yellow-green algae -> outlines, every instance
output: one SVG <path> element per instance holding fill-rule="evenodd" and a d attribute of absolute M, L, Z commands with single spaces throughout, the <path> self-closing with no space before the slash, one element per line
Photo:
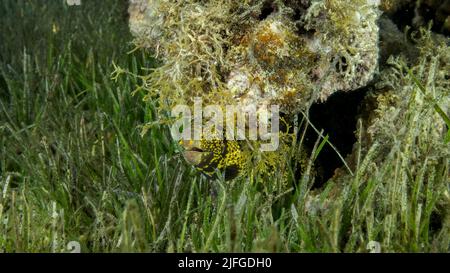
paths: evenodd
<path fill-rule="evenodd" d="M 145 83 L 149 98 L 158 98 L 160 112 L 167 112 L 174 106 L 180 104 L 192 105 L 195 97 L 202 97 L 204 104 L 233 105 L 245 108 L 252 104 L 258 110 L 273 104 L 279 105 L 282 112 L 291 116 L 307 109 L 314 102 L 325 99 L 336 91 L 350 91 L 366 85 L 373 77 L 378 65 L 378 27 L 376 22 L 380 14 L 377 0 L 318 0 L 314 1 L 298 0 L 247 0 L 243 1 L 225 0 L 188 0 L 184 1 L 166 0 L 132 0 L 130 4 L 130 28 L 136 38 L 137 45 L 151 49 L 162 64 L 151 73 Z M 273 152 L 258 152 L 258 142 L 239 141 L 239 159 L 247 162 L 238 164 L 241 170 L 248 166 L 269 174 L 275 169 L 287 169 L 286 153 L 295 141 L 295 136 L 286 132 L 282 137 L 280 150 Z M 236 166 L 236 164 L 227 165 L 224 161 L 235 162 L 227 154 L 220 154 L 228 160 L 208 156 L 208 166 Z M 210 151 L 209 143 L 203 141 L 195 148 Z M 230 145 L 223 142 L 212 145 L 217 149 Z M 305 157 L 299 156 L 302 163 Z"/>
<path fill-rule="evenodd" d="M 130 27 L 140 45 L 152 48 L 157 56 L 163 61 L 163 65 L 155 70 L 149 82 L 150 92 L 157 96 L 168 105 L 190 102 L 193 97 L 200 96 L 207 103 L 211 102 L 223 104 L 266 105 L 279 102 L 283 112 L 296 113 L 318 99 L 324 100 L 334 92 L 353 90 L 366 84 L 372 79 L 377 67 L 378 49 L 378 28 L 376 21 L 379 15 L 378 0 L 276 1 L 249 0 L 245 1 L 217 0 L 204 1 L 192 0 L 183 1 L 135 0 L 130 3 Z"/>

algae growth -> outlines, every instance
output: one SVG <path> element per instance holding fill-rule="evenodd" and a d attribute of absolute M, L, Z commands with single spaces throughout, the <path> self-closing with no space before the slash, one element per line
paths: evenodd
<path fill-rule="evenodd" d="M 196 97 L 201 97 L 207 102 L 223 105 L 234 104 L 244 108 L 249 105 L 264 106 L 275 104 L 280 105 L 286 124 L 298 123 L 284 132 L 281 148 L 273 154 L 261 153 L 245 142 L 239 142 L 233 151 L 239 148 L 239 173 L 249 175 L 259 174 L 270 180 L 271 171 L 276 169 L 284 175 L 307 181 L 311 177 L 323 175 L 323 166 L 314 166 L 331 159 L 321 155 L 321 149 L 334 149 L 331 157 L 338 157 L 341 164 L 332 166 L 323 182 L 337 183 L 332 195 L 348 193 L 342 191 L 351 180 L 357 183 L 384 180 L 379 186 L 386 189 L 382 194 L 393 194 L 416 180 L 414 202 L 423 201 L 417 191 L 424 187 L 433 189 L 433 177 L 448 177 L 450 152 L 446 136 L 448 130 L 450 55 L 448 37 L 442 35 L 448 32 L 449 2 L 394 0 L 333 0 L 214 1 L 153 1 L 132 1 L 130 8 L 130 25 L 138 46 L 150 48 L 163 63 L 149 77 L 146 83 L 147 96 L 159 99 L 161 109 L 167 109 L 179 103 L 189 103 Z M 330 96 L 354 91 L 362 92 L 365 97 L 357 106 L 358 112 L 354 118 L 355 141 L 342 156 L 332 143 L 346 140 L 333 137 L 329 139 L 310 122 L 308 113 L 312 105 L 326 101 Z M 444 183 L 434 190 L 444 193 L 439 200 L 439 211 L 444 227 L 448 227 L 449 192 Z M 316 201 L 312 198 L 308 210 L 321 211 L 328 206 L 326 201 Z M 317 141 L 304 141 L 305 135 L 299 129 L 313 127 Z M 197 166 L 209 166 L 210 160 L 187 160 Z M 411 210 L 404 199 L 397 204 L 405 211 Z M 392 221 L 405 221 L 404 216 L 392 215 Z M 195 146 L 202 152 L 204 144 Z M 402 16 L 409 16 L 407 20 L 399 21 Z M 343 111 L 335 108 L 336 116 Z M 380 209 L 389 209 L 381 203 Z"/>

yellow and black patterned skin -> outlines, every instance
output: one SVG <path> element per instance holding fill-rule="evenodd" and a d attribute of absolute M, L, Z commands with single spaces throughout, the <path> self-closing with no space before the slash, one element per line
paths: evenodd
<path fill-rule="evenodd" d="M 219 172 L 224 173 L 226 180 L 232 179 L 240 175 L 245 168 L 246 162 L 245 156 L 238 142 L 234 141 L 215 139 L 209 140 L 203 139 L 201 140 L 197 140 L 181 141 L 180 144 L 184 147 L 184 152 L 183 154 L 188 163 L 190 163 L 207 176 L 212 177 Z"/>

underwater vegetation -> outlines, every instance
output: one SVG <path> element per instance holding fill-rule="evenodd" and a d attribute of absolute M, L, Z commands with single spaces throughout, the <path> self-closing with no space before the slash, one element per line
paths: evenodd
<path fill-rule="evenodd" d="M 382 85 L 383 79 L 392 73 L 387 64 L 389 58 L 403 57 L 407 58 L 400 66 L 407 70 L 412 65 L 425 62 L 427 53 L 440 45 L 430 36 L 427 49 L 418 42 L 407 41 L 392 20 L 386 16 L 380 18 L 382 13 L 394 15 L 413 2 L 402 1 L 349 0 L 325 1 L 203 1 L 156 1 L 131 1 L 129 9 L 130 15 L 130 29 L 136 38 L 135 42 L 138 46 L 151 49 L 162 63 L 146 80 L 145 89 L 150 97 L 161 100 L 160 109 L 167 109 L 177 104 L 190 104 L 195 97 L 200 97 L 207 102 L 222 105 L 238 105 L 243 111 L 250 105 L 256 105 L 257 109 L 269 105 L 276 104 L 280 106 L 286 123 L 291 124 L 296 115 L 307 112 L 314 103 L 324 102 L 334 93 L 350 92 L 355 90 Z M 240 142 L 239 161 L 250 161 L 238 164 L 244 173 L 246 167 L 270 164 L 274 167 L 285 159 L 281 152 L 277 158 L 255 159 L 256 148 L 248 151 L 246 143 Z M 204 167 L 212 157 L 211 145 L 203 140 L 187 148 L 190 156 L 196 154 L 194 165 Z M 445 3 L 425 2 L 416 7 L 414 25 L 420 27 L 420 20 L 424 21 L 420 5 L 434 6 L 438 22 L 442 23 L 442 14 L 447 7 Z M 442 99 L 439 104 L 446 105 L 446 74 L 437 84 Z M 439 37 L 445 48 L 438 55 L 444 57 L 442 72 L 447 70 L 445 38 Z M 291 146 L 296 137 L 289 136 L 291 129 L 285 132 L 283 145 Z M 205 152 L 203 161 L 198 153 L 192 153 L 189 149 Z M 445 120 L 441 120 L 440 133 L 445 132 Z M 217 148 L 226 158 L 226 148 Z M 221 170 L 227 170 L 227 164 L 221 163 Z M 388 96 L 387 87 L 381 96 Z M 380 112 L 380 109 L 370 109 L 371 112 Z M 297 157 L 302 158 L 306 154 L 300 153 Z M 397 95 L 401 92 L 397 86 Z M 226 142 L 220 145 L 226 147 Z"/>
<path fill-rule="evenodd" d="M 206 104 L 237 105 L 243 110 L 250 106 L 256 106 L 257 112 L 262 107 L 277 104 L 288 119 L 309 108 L 312 103 L 325 100 L 333 93 L 353 90 L 364 86 L 373 78 L 378 62 L 378 29 L 377 20 L 380 14 L 377 1 L 339 1 L 181 1 L 132 1 L 130 5 L 130 26 L 138 45 L 151 48 L 163 64 L 154 70 L 146 83 L 150 97 L 157 97 L 163 110 L 178 104 L 191 104 L 194 98 L 201 97 Z M 251 152 L 241 160 L 256 161 L 256 165 L 271 165 L 274 169 L 281 160 L 270 157 L 265 163 L 254 157 L 262 157 Z M 282 142 L 291 147 L 292 138 Z M 241 142 L 242 150 L 246 149 L 247 144 Z M 197 147 L 200 151 L 206 148 Z M 259 143 L 253 143 L 257 148 Z"/>
<path fill-rule="evenodd" d="M 450 248 L 449 47 L 448 22 L 450 1 L 426 0 L 327 0 L 224 0 L 106 0 L 102 1 L 86 0 L 79 6 L 68 6 L 65 1 L 29 0 L 5 0 L 0 3 L 0 176 L 0 252 L 70 252 L 72 243 L 80 243 L 81 252 L 369 252 L 375 244 L 383 252 L 449 252 Z M 280 145 L 276 151 L 260 152 L 261 141 L 217 140 L 174 141 L 170 131 L 172 106 L 180 104 L 191 105 L 197 97 L 209 104 L 264 108 L 272 104 L 280 105 Z"/>
<path fill-rule="evenodd" d="M 449 212 L 449 163 L 450 153 L 448 128 L 450 124 L 448 117 L 450 101 L 450 55 L 448 33 L 450 9 L 450 1 L 303 0 L 195 1 L 135 1 L 130 2 L 130 27 L 138 47 L 150 49 L 162 63 L 146 79 L 144 89 L 148 97 L 160 101 L 159 107 L 166 110 L 179 103 L 188 104 L 197 96 L 208 102 L 222 105 L 233 104 L 245 109 L 248 105 L 280 105 L 285 124 L 281 148 L 275 153 L 262 153 L 243 142 L 233 148 L 234 159 L 246 162 L 230 168 L 227 164 L 215 164 L 208 170 L 218 169 L 224 171 L 226 180 L 237 177 L 229 172 L 260 177 L 270 184 L 272 180 L 312 179 L 308 187 L 319 192 L 326 185 L 335 184 L 332 196 L 349 194 L 346 184 L 352 184 L 351 194 L 358 194 L 358 186 L 378 187 L 378 193 L 370 197 L 374 204 L 372 218 L 381 210 L 386 212 L 397 206 L 402 209 L 397 213 L 389 214 L 389 221 L 418 221 L 423 213 L 432 214 L 431 206 L 437 206 L 441 221 L 442 234 L 448 244 Z M 204 166 L 211 167 L 211 151 L 204 140 L 195 145 L 182 143 L 188 154 L 187 160 L 205 174 Z M 379 205 L 377 199 L 400 191 L 404 192 L 401 199 Z M 311 201 L 308 211 L 315 214 L 327 209 L 327 202 Z M 432 201 L 426 196 L 429 191 L 441 192 L 440 197 Z M 325 134 L 321 126 L 326 124 L 338 131 Z M 192 148 L 209 156 L 192 158 Z M 311 111 L 321 104 L 325 105 L 319 114 Z M 360 228 L 371 229 L 371 222 L 361 223 Z M 335 96 L 342 97 L 340 105 L 331 102 Z M 406 192 L 412 192 L 412 202 L 409 207 Z M 228 149 L 220 148 L 222 158 L 226 158 Z M 322 120 L 322 124 L 314 124 L 316 117 Z M 422 228 L 417 227 L 416 232 L 425 232 Z M 354 222 L 358 219 L 342 219 Z"/>

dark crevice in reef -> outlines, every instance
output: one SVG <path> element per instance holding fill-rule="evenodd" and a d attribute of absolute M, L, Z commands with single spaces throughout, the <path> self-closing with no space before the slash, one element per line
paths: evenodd
<path fill-rule="evenodd" d="M 396 24 L 400 31 L 404 31 L 407 26 L 411 27 L 416 30 L 420 27 L 426 26 L 430 23 L 432 23 L 431 31 L 446 35 L 450 35 L 450 28 L 448 20 L 450 13 L 450 0 L 431 0 L 419 1 L 421 2 L 410 0 L 412 1 L 406 1 L 394 9 L 386 11 L 387 16 Z"/>
<path fill-rule="evenodd" d="M 263 4 L 260 15 L 259 16 L 259 20 L 262 21 L 266 19 L 273 13 L 276 11 L 276 8 L 273 2 L 271 1 L 267 1 Z"/>
<path fill-rule="evenodd" d="M 337 92 L 330 96 L 325 103 L 314 103 L 309 110 L 309 118 L 311 122 L 319 131 L 323 129 L 324 136 L 328 135 L 330 141 L 344 158 L 352 152 L 353 145 L 357 140 L 355 135 L 357 120 L 360 111 L 360 107 L 369 88 L 362 88 L 354 91 L 344 92 Z M 316 159 L 315 164 L 316 175 L 314 188 L 322 187 L 334 174 L 335 170 L 343 166 L 343 162 L 333 148 L 329 145 L 325 145 Z M 319 136 L 314 129 L 308 126 L 304 140 L 304 144 L 309 153 L 311 152 Z"/>
<path fill-rule="evenodd" d="M 409 2 L 399 8 L 389 16 L 394 23 L 398 28 L 402 32 L 407 26 L 411 26 L 412 24 L 413 19 L 415 15 L 415 5 L 413 2 Z"/>
<path fill-rule="evenodd" d="M 419 8 L 419 12 L 420 16 L 418 19 L 419 23 L 426 24 L 431 21 L 433 22 L 432 31 L 446 35 L 450 35 L 449 22 L 448 22 L 450 14 L 450 0 L 445 0 L 441 1 L 436 0 L 432 1 L 428 1 L 422 2 Z"/>

